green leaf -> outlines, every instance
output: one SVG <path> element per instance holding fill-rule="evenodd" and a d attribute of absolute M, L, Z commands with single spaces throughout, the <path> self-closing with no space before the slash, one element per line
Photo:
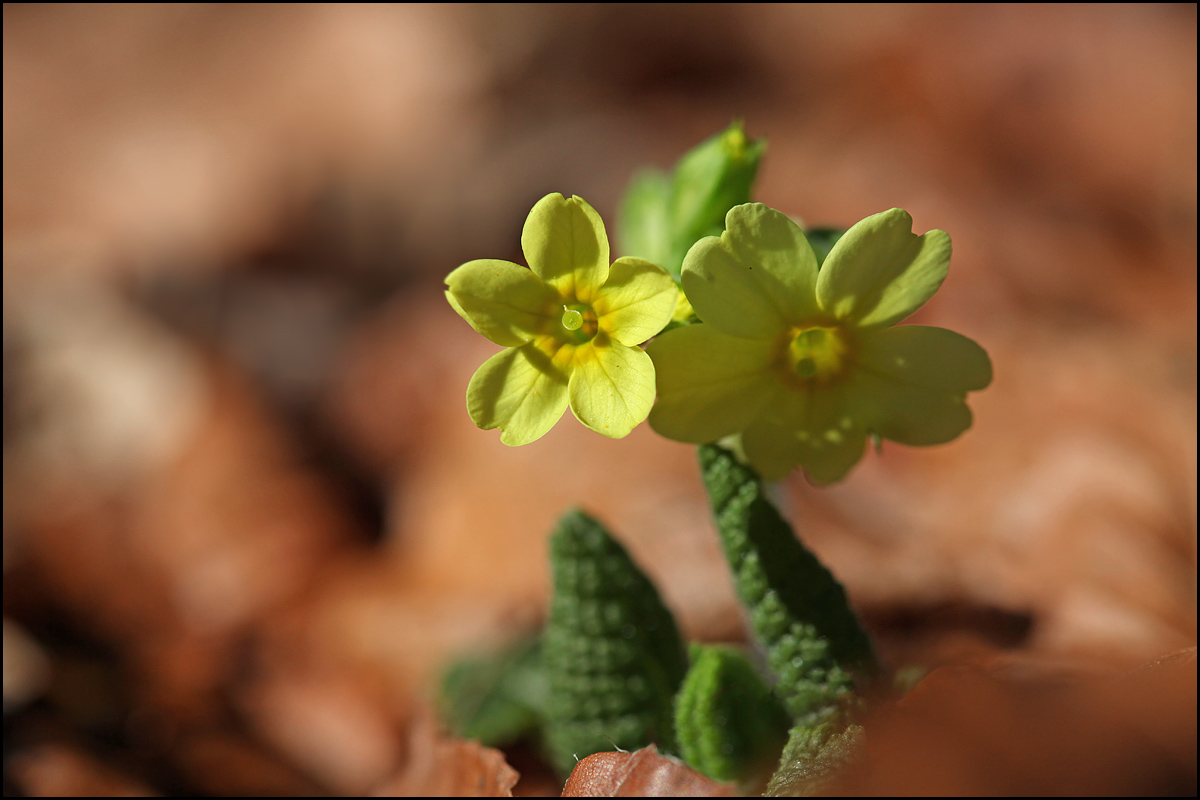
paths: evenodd
<path fill-rule="evenodd" d="M 682 156 L 669 177 L 658 171 L 642 171 L 632 180 L 621 205 L 620 240 L 624 254 L 643 258 L 664 266 L 678 281 L 685 256 L 692 244 L 706 236 L 720 234 L 724 228 L 725 216 L 730 208 L 750 201 L 752 188 L 766 144 L 764 139 L 748 140 L 739 122 L 733 122 L 727 129 L 703 142 Z"/>
<path fill-rule="evenodd" d="M 786 711 L 743 653 L 729 646 L 693 644 L 691 649 L 692 663 L 676 699 L 675 722 L 681 757 L 695 769 L 718 781 L 745 781 L 761 771 L 765 761 L 773 765 L 787 736 L 789 723 Z"/>
<path fill-rule="evenodd" d="M 864 743 L 864 729 L 858 725 L 851 725 L 839 731 L 831 725 L 821 725 L 814 727 L 797 726 L 792 730 L 782 755 L 779 768 L 768 784 L 765 796 L 811 796 L 822 793 L 839 773 L 853 763 L 861 754 Z"/>
<path fill-rule="evenodd" d="M 663 752 L 676 752 L 672 704 L 687 668 L 687 656 L 675 622 L 652 583 L 600 523 L 577 509 L 563 516 L 549 542 L 554 593 L 543 641 L 543 656 L 549 678 L 546 740 L 556 768 L 566 776 L 580 759 L 597 752 L 615 749 L 635 750 L 655 742 Z"/>
<path fill-rule="evenodd" d="M 701 468 L 724 551 L 732 570 L 737 593 L 749 612 L 755 635 L 766 649 L 768 667 L 780 680 L 774 689 L 797 724 L 813 726 L 840 718 L 843 707 L 853 702 L 855 673 L 873 671 L 875 662 L 871 643 L 848 602 L 844 589 L 827 569 L 797 539 L 790 526 L 767 499 L 760 478 L 729 451 L 713 444 L 700 447 Z"/>
<path fill-rule="evenodd" d="M 517 641 L 499 652 L 487 655 L 461 659 L 450 666 L 444 674 L 441 686 L 440 708 L 453 733 L 461 737 L 478 740 L 487 746 L 498 747 L 505 746 L 538 732 L 542 724 L 548 697 L 548 680 L 541 658 L 540 636 L 532 636 Z"/>

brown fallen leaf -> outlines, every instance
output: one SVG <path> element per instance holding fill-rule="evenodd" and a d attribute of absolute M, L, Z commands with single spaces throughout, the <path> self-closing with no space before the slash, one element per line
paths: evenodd
<path fill-rule="evenodd" d="M 281 659 L 276 663 L 264 659 L 262 679 L 244 683 L 238 704 L 255 734 L 284 756 L 287 761 L 336 795 L 361 795 L 388 778 L 403 762 L 403 709 L 391 708 L 387 698 L 360 675 L 342 668 L 313 663 L 303 664 Z"/>
<path fill-rule="evenodd" d="M 308 780 L 277 754 L 247 736 L 234 731 L 215 728 L 189 732 L 177 741 L 170 754 L 174 766 L 184 778 L 199 794 L 230 797 L 280 796 L 309 797 L 323 794 L 322 788 Z"/>
<path fill-rule="evenodd" d="M 630 796 L 666 796 L 720 797 L 737 796 L 732 787 L 711 780 L 672 757 L 660 755 L 654 744 L 633 752 L 606 752 L 594 754 L 580 761 L 568 779 L 562 793 L 562 797 L 599 796 L 613 797 Z"/>
<path fill-rule="evenodd" d="M 118 771 L 73 746 L 62 744 L 47 744 L 32 748 L 15 756 L 6 766 L 6 774 L 26 796 L 36 797 L 67 796 L 160 796 L 154 790 L 132 777 Z"/>
<path fill-rule="evenodd" d="M 502 752 L 476 742 L 446 735 L 440 729 L 433 711 L 426 707 L 418 707 L 409 730 L 407 759 L 397 774 L 377 787 L 371 796 L 434 796 L 513 797 L 512 790 L 521 776 L 507 762 Z"/>
<path fill-rule="evenodd" d="M 838 796 L 1117 795 L 1194 795 L 1196 786 L 1196 663 L 1193 648 L 1117 679 L 1085 670 L 1067 671 L 1054 664 L 1048 669 L 1000 663 L 992 667 L 945 667 L 934 671 L 897 705 L 880 709 L 865 720 L 865 756 L 827 793 Z"/>

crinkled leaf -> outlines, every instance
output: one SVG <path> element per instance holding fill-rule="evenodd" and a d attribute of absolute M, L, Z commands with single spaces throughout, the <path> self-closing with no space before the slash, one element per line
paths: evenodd
<path fill-rule="evenodd" d="M 690 650 L 692 663 L 676 699 L 675 722 L 681 757 L 705 775 L 721 781 L 749 781 L 767 765 L 769 774 L 786 739 L 790 723 L 786 711 L 743 653 L 730 646 L 693 644 Z M 766 774 L 759 779 L 765 783 Z"/>
<path fill-rule="evenodd" d="M 813 727 L 797 726 L 792 730 L 780 761 L 779 769 L 769 782 L 765 796 L 814 796 L 827 790 L 838 775 L 862 757 L 865 744 L 864 728 L 860 725 L 851 725 L 838 732 L 835 726 L 826 724 Z"/>
<path fill-rule="evenodd" d="M 796 723 L 815 725 L 839 719 L 853 697 L 855 672 L 873 670 L 875 663 L 871 642 L 850 606 L 841 584 L 801 542 L 766 496 L 760 478 L 729 451 L 713 444 L 700 447 L 701 469 L 726 558 L 731 567 L 738 596 L 748 610 L 755 636 L 766 649 L 768 667 L 779 679 L 774 689 Z"/>
<path fill-rule="evenodd" d="M 611 748 L 635 749 L 656 742 L 668 751 L 674 751 L 673 700 L 687 668 L 687 657 L 674 619 L 656 589 L 621 546 L 598 521 L 577 510 L 563 516 L 550 540 L 550 551 L 553 592 L 543 643 L 543 655 L 550 686 L 545 737 L 555 764 L 562 774 L 569 774 L 579 758 Z"/>

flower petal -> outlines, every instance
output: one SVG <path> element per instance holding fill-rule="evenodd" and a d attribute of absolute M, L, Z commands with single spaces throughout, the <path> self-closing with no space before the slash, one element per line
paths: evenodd
<path fill-rule="evenodd" d="M 947 274 L 951 251 L 950 236 L 941 230 L 932 230 L 919 237 L 911 233 L 912 217 L 902 209 L 895 208 L 857 222 L 834 245 L 820 272 L 817 283 L 817 297 L 822 308 L 840 320 L 853 320 L 861 327 L 881 327 L 893 324 L 913 313 L 937 291 Z"/>
<path fill-rule="evenodd" d="M 854 404 L 863 410 L 868 428 L 884 438 L 910 445 L 932 445 L 951 441 L 971 426 L 972 415 L 965 402 L 966 392 L 987 387 L 992 377 L 991 363 L 985 350 L 969 339 L 946 329 L 924 326 L 904 326 L 876 331 L 861 337 L 855 359 Z"/>
<path fill-rule="evenodd" d="M 649 417 L 651 427 L 661 435 L 674 440 L 699 444 L 711 442 L 744 429 L 783 390 L 771 367 L 775 359 L 775 342 L 729 336 L 706 324 L 694 324 L 670 331 L 656 338 L 647 348 L 656 368 L 658 400 Z"/>
<path fill-rule="evenodd" d="M 569 200 L 557 193 L 552 193 L 538 201 L 527 217 L 521 239 L 523 252 L 531 268 L 542 280 L 558 289 L 569 302 L 592 303 L 596 291 L 607 280 L 609 269 L 609 244 L 602 220 L 587 202 L 575 195 Z"/>
<path fill-rule="evenodd" d="M 501 428 L 501 442 L 512 446 L 530 443 L 547 433 L 561 417 L 568 404 L 568 380 L 565 372 L 553 364 L 550 356 L 531 342 L 520 347 L 509 348 L 488 359 L 474 374 L 467 388 L 467 402 L 469 414 L 477 426 L 483 429 Z"/>
<path fill-rule="evenodd" d="M 631 346 L 640 344 L 661 331 L 672 318 L 679 292 L 673 279 L 663 268 L 643 259 L 624 257 L 613 263 L 607 281 L 598 293 L 593 305 L 603 330 L 622 343 Z"/>
<path fill-rule="evenodd" d="M 699 318 L 726 334 L 747 338 L 771 338 L 789 325 L 811 322 L 819 312 L 815 297 L 817 265 L 815 256 L 801 229 L 784 214 L 761 204 L 751 203 L 731 208 L 726 217 L 726 231 L 719 237 L 707 237 L 696 242 L 686 255 L 682 275 L 683 287 Z"/>
<path fill-rule="evenodd" d="M 445 279 L 448 289 L 446 296 L 453 308 L 478 332 L 497 344 L 504 346 L 518 346 L 529 341 L 554 322 L 552 315 L 557 308 L 558 294 L 530 270 L 513 263 L 500 260 L 475 260 L 464 264 L 450 273 Z"/>
<path fill-rule="evenodd" d="M 613 438 L 622 438 L 646 418 L 654 401 L 655 369 L 650 357 L 638 347 L 630 347 L 601 334 L 590 342 L 577 348 L 569 385 L 570 407 L 579 421 L 592 430 Z"/>
<path fill-rule="evenodd" d="M 944 328 L 928 326 L 908 325 L 869 332 L 860 336 L 854 360 L 860 368 L 892 381 L 932 391 L 944 391 L 962 396 L 967 392 L 985 388 L 992 380 L 992 368 L 987 352 L 971 339 Z"/>
<path fill-rule="evenodd" d="M 748 459 L 764 479 L 775 480 L 782 478 L 794 467 L 801 466 L 810 480 L 818 484 L 829 484 L 841 480 L 860 459 L 864 450 L 866 432 L 859 414 L 846 403 L 847 384 L 824 386 L 815 384 L 806 390 L 791 390 L 742 433 L 742 445 Z"/>
<path fill-rule="evenodd" d="M 885 379 L 863 372 L 855 382 L 857 393 L 855 403 L 863 409 L 869 430 L 884 438 L 907 445 L 918 446 L 941 444 L 951 441 L 972 426 L 972 415 L 962 395 L 928 391 Z"/>

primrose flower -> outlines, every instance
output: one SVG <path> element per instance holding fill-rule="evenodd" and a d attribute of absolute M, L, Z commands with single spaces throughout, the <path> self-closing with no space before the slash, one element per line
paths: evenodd
<path fill-rule="evenodd" d="M 467 388 L 467 407 L 472 420 L 482 429 L 501 428 L 501 441 L 511 446 L 531 443 L 549 431 L 568 407 L 586 427 L 612 438 L 622 438 L 647 417 L 655 395 L 655 368 L 649 356 L 637 346 L 664 328 L 675 310 L 678 291 L 672 277 L 661 267 L 639 258 L 620 258 L 610 266 L 608 238 L 598 213 L 582 199 L 554 193 L 542 198 L 529 213 L 520 239 L 529 268 L 501 260 L 475 260 L 458 267 L 446 277 L 448 302 L 475 330 L 506 349 L 487 360 L 475 373 Z"/>
<path fill-rule="evenodd" d="M 657 368 L 658 401 L 648 418 L 653 429 L 671 439 L 702 444 L 740 433 L 740 451 L 763 477 L 775 480 L 799 465 L 816 484 L 840 480 L 861 457 L 868 433 L 913 446 L 949 442 L 968 428 L 972 420 L 965 393 L 988 386 L 992 373 L 988 354 L 972 340 L 942 328 L 923 326 L 891 327 L 923 306 L 946 278 L 951 250 L 949 235 L 939 229 L 915 236 L 910 215 L 898 208 L 860 220 L 836 242 L 821 268 L 802 230 L 784 214 L 760 204 L 744 204 L 729 210 L 723 235 L 701 239 L 688 251 L 682 270 L 682 286 L 701 323 L 667 331 L 647 348 Z"/>

